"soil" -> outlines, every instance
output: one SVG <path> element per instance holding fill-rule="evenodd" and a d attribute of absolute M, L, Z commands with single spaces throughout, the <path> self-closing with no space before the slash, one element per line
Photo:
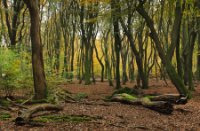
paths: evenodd
<path fill-rule="evenodd" d="M 102 100 L 106 98 L 104 97 L 111 95 L 115 88 L 108 86 L 108 82 L 98 82 L 95 84 L 87 85 L 79 84 L 75 83 L 71 83 L 63 84 L 59 85 L 59 87 L 67 90 L 73 93 L 86 93 L 88 96 L 87 101 L 97 103 L 93 105 L 89 105 L 77 103 L 65 103 L 64 110 L 58 113 L 61 115 L 74 115 L 89 116 L 95 118 L 91 121 L 79 122 L 50 122 L 42 124 L 42 126 L 32 126 L 28 125 L 22 126 L 16 126 L 13 120 L 18 114 L 13 114 L 12 119 L 5 121 L 0 121 L 0 131 L 10 131 L 14 130 L 18 131 L 22 130 L 27 131 L 27 130 L 34 131 L 49 131 L 84 130 L 96 130 L 103 131 L 101 130 L 115 131 L 119 131 L 128 130 L 132 131 L 135 130 L 141 131 L 145 130 L 162 131 L 171 131 L 176 130 L 180 131 L 191 130 L 196 131 L 200 130 L 200 83 L 197 82 L 195 83 L 196 89 L 195 93 L 193 93 L 193 98 L 185 105 L 174 105 L 174 112 L 170 115 L 164 115 L 154 111 L 145 108 L 140 106 L 127 105 L 119 103 L 107 103 Z M 145 93 L 152 94 L 157 93 L 155 94 L 177 93 L 175 88 L 168 80 L 168 87 L 163 81 L 159 81 L 152 79 L 150 82 L 150 88 L 144 91 Z M 128 83 L 123 87 L 134 87 L 134 83 Z"/>

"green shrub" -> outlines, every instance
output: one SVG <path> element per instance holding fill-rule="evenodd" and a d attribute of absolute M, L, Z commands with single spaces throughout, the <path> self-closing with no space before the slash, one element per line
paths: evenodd
<path fill-rule="evenodd" d="M 23 52 L 18 53 L 16 50 L 12 49 L 4 48 L 0 48 L 0 86 L 1 84 L 0 89 L 3 90 L 6 96 L 12 96 L 13 92 L 14 89 L 26 87 L 28 86 L 29 87 L 33 85 L 32 82 L 31 69 L 31 65 L 30 58 L 29 54 L 27 54 Z"/>

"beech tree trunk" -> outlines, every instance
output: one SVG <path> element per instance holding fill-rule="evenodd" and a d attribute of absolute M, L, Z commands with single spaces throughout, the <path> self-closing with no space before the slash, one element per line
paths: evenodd
<path fill-rule="evenodd" d="M 23 1 L 19 0 L 14 0 L 13 3 L 12 7 L 13 9 L 9 9 L 8 1 L 6 0 L 4 0 L 2 1 L 5 9 L 5 15 L 7 28 L 8 30 L 8 34 L 10 41 L 11 46 L 15 46 L 17 42 L 17 31 L 19 27 L 19 18 L 21 11 L 22 10 L 24 5 Z M 9 16 L 9 12 L 11 11 L 13 10 L 12 15 L 11 17 Z M 10 17 L 11 19 L 12 17 L 11 21 L 10 22 Z M 10 24 L 11 23 L 13 24 Z"/>
<path fill-rule="evenodd" d="M 197 79 L 200 80 L 200 30 L 197 31 L 198 43 L 198 48 L 197 61 Z M 200 1 L 199 0 L 195 0 L 196 7 L 200 10 Z M 197 22 L 197 27 L 200 27 L 200 17 L 195 18 L 198 20 L 196 20 Z"/>
<path fill-rule="evenodd" d="M 29 10 L 30 15 L 31 19 L 31 26 L 30 31 L 32 47 L 32 66 L 33 70 L 34 88 L 35 93 L 33 98 L 37 100 L 44 99 L 47 97 L 47 89 L 45 76 L 44 67 L 42 50 L 42 46 L 40 32 L 40 20 L 39 13 L 38 0 L 24 0 Z"/>
<path fill-rule="evenodd" d="M 106 34 L 103 36 L 103 40 L 104 44 L 102 43 L 103 44 L 102 48 L 103 56 L 104 54 L 105 69 L 105 78 L 107 78 L 109 83 L 109 86 L 113 86 L 112 77 L 112 69 L 111 65 L 112 67 L 112 62 L 110 61 L 110 57 L 108 53 L 109 45 L 108 41 L 109 39 L 110 29 L 106 32 L 102 34 Z"/>
<path fill-rule="evenodd" d="M 198 49 L 197 62 L 197 77 L 199 81 L 200 79 L 200 31 L 198 31 Z M 198 20 L 198 24 L 200 25 L 200 17 Z"/>
<path fill-rule="evenodd" d="M 130 44 L 131 49 L 133 52 L 136 58 L 136 61 L 138 69 L 139 79 L 141 78 L 142 80 L 142 88 L 148 88 L 148 80 L 144 72 L 144 70 L 141 56 L 140 55 L 136 48 L 134 40 L 132 33 L 130 26 L 131 28 L 130 24 L 128 29 L 122 19 L 120 21 L 126 36 L 127 36 Z M 138 86 L 140 85 L 140 81 L 139 83 L 140 79 L 138 82 Z"/>
<path fill-rule="evenodd" d="M 95 43 L 93 43 L 94 48 L 96 55 L 96 57 L 101 67 L 101 82 L 104 82 L 104 65 L 100 57 L 99 56 L 97 48 Z"/>
<path fill-rule="evenodd" d="M 181 0 L 177 0 L 176 4 L 175 13 L 175 17 L 173 27 L 171 34 L 171 44 L 168 51 L 168 56 L 171 62 L 174 52 L 174 51 L 177 45 L 178 46 L 180 42 L 180 35 L 181 25 L 182 17 L 184 9 L 184 6 L 185 2 L 183 2 L 183 8 L 181 7 L 182 3 L 181 5 Z"/>
<path fill-rule="evenodd" d="M 119 0 L 111 0 L 112 18 L 113 19 L 112 22 L 114 30 L 114 42 L 115 46 L 116 62 L 116 68 L 115 66 L 116 74 L 116 88 L 118 88 L 116 89 L 121 88 L 120 77 L 120 59 L 121 43 L 120 33 L 119 24 L 119 16 L 116 14 L 118 14 L 120 10 L 120 6 L 118 4 Z"/>
<path fill-rule="evenodd" d="M 185 86 L 182 80 L 177 73 L 175 69 L 170 61 L 170 59 L 168 55 L 166 55 L 163 49 L 157 33 L 154 27 L 154 25 L 153 21 L 149 16 L 147 12 L 145 10 L 143 6 L 143 4 L 145 3 L 141 2 L 140 3 L 136 10 L 137 10 L 138 13 L 144 18 L 146 22 L 148 27 L 149 27 L 151 32 L 150 35 L 150 36 L 153 40 L 155 44 L 159 55 L 163 64 L 164 65 L 165 65 L 166 70 L 172 82 L 175 86 L 180 94 L 183 94 L 187 96 L 190 96 L 190 94 L 188 90 Z"/>

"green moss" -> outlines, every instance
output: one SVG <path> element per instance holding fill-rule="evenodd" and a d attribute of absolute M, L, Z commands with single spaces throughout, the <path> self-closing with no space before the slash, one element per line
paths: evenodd
<path fill-rule="evenodd" d="M 124 93 L 123 94 L 124 90 L 121 90 L 121 89 L 115 92 L 110 96 L 106 96 L 104 100 L 106 101 L 110 101 L 113 97 L 114 96 L 119 96 L 123 97 L 124 100 L 129 100 L 127 101 L 136 100 L 138 97 L 134 94 L 129 94 L 130 92 L 129 91 L 130 87 L 129 89 L 125 89 L 125 91 L 128 91 L 128 93 Z M 122 93 L 120 93 L 121 91 Z"/>
<path fill-rule="evenodd" d="M 126 93 L 122 93 L 121 95 L 124 99 L 132 101 L 130 100 L 136 100 L 138 98 L 136 96 L 127 94 Z"/>
<path fill-rule="evenodd" d="M 80 101 L 80 100 L 88 97 L 89 96 L 85 93 L 79 93 L 75 95 L 74 98 L 75 100 Z"/>
<path fill-rule="evenodd" d="M 49 115 L 47 116 L 42 116 L 36 119 L 36 121 L 41 122 L 45 122 L 43 123 L 50 122 L 78 122 L 76 123 L 87 121 L 91 121 L 92 119 L 91 117 L 85 116 L 81 116 L 67 115 L 62 116 L 54 115 Z"/>
<path fill-rule="evenodd" d="M 151 102 L 150 98 L 146 97 L 144 97 L 143 96 L 142 101 L 146 103 L 151 103 Z"/>
<path fill-rule="evenodd" d="M 11 115 L 7 113 L 0 112 L 0 120 L 7 120 L 11 118 Z"/>
<path fill-rule="evenodd" d="M 122 88 L 115 91 L 112 95 L 112 96 L 116 94 L 120 94 L 124 93 L 136 96 L 139 95 L 141 95 L 142 91 L 139 89 L 132 88 L 126 87 L 124 88 Z"/>
<path fill-rule="evenodd" d="M 144 97 L 150 99 L 156 97 L 152 95 L 148 95 Z"/>
<path fill-rule="evenodd" d="M 3 107 L 8 107 L 10 104 L 10 102 L 4 99 L 3 99 L 1 100 L 0 101 L 0 105 L 5 106 Z"/>
<path fill-rule="evenodd" d="M 18 99 L 17 98 L 16 103 L 22 103 L 26 100 L 22 99 Z"/>

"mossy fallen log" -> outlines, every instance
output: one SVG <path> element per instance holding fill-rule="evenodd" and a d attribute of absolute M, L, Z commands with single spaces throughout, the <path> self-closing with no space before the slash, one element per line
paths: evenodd
<path fill-rule="evenodd" d="M 173 104 L 167 101 L 152 101 L 153 96 L 151 96 L 151 100 L 149 97 L 143 97 L 139 98 L 136 96 L 134 96 L 124 93 L 120 94 L 116 94 L 112 96 L 111 101 L 124 103 L 128 104 L 137 105 L 141 105 L 146 108 L 148 108 L 161 113 L 166 114 L 171 114 L 173 111 Z"/>
<path fill-rule="evenodd" d="M 33 117 L 33 115 L 39 112 L 44 111 L 59 111 L 63 110 L 63 107 L 58 105 L 47 104 L 43 104 L 41 105 L 35 106 L 29 109 L 19 113 L 19 115 L 15 120 L 15 124 L 18 125 L 22 125 L 29 124 L 29 123 Z"/>
<path fill-rule="evenodd" d="M 165 94 L 163 95 L 151 96 L 149 97 L 151 101 L 165 101 L 175 104 L 186 104 L 188 100 L 188 97 L 183 95 L 175 94 Z"/>

